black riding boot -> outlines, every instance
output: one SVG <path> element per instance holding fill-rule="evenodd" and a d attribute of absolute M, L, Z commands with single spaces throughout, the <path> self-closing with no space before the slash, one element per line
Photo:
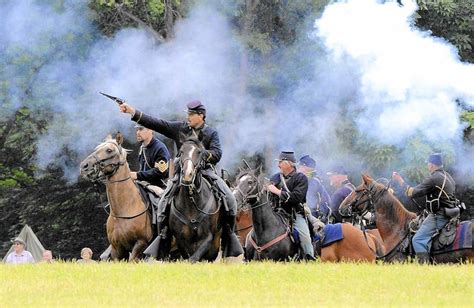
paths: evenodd
<path fill-rule="evenodd" d="M 222 235 L 222 249 L 224 257 L 236 257 L 244 253 L 243 249 L 234 231 L 235 223 L 235 216 L 233 215 L 225 214 Z"/>
<path fill-rule="evenodd" d="M 153 257 L 157 259 L 164 259 L 169 256 L 170 248 L 170 242 L 171 244 L 170 237 L 168 231 L 167 220 L 167 216 L 162 215 L 158 218 L 157 225 L 157 231 L 158 235 L 153 241 L 146 249 L 144 252 L 144 254 L 150 257 Z"/>
<path fill-rule="evenodd" d="M 418 263 L 423 264 L 429 264 L 430 262 L 430 257 L 428 253 L 416 253 L 416 258 L 417 256 Z"/>

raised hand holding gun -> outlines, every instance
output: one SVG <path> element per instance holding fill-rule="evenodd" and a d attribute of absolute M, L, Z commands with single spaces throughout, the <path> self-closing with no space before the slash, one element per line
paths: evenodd
<path fill-rule="evenodd" d="M 128 113 L 132 115 L 132 117 L 135 113 L 135 108 L 127 104 L 125 100 L 108 94 L 101 92 L 99 92 L 100 94 L 105 96 L 110 99 L 116 102 L 119 106 L 121 112 L 124 113 Z"/>

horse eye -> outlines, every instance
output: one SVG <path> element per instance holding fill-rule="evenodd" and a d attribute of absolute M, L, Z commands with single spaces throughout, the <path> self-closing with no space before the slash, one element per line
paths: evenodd
<path fill-rule="evenodd" d="M 249 185 L 251 185 L 255 183 L 253 180 L 251 180 L 247 183 L 249 183 Z"/>
<path fill-rule="evenodd" d="M 107 153 L 111 153 L 114 151 L 111 149 L 107 149 L 106 151 Z"/>

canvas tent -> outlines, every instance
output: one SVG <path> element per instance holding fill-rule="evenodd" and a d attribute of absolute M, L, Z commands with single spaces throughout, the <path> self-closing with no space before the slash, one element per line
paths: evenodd
<path fill-rule="evenodd" d="M 26 244 L 26 250 L 30 252 L 33 256 L 36 263 L 42 260 L 42 255 L 45 249 L 31 228 L 27 225 L 25 225 L 17 237 L 21 238 Z M 3 258 L 3 262 L 5 262 L 8 255 L 9 254 L 14 251 L 13 244 Z"/>

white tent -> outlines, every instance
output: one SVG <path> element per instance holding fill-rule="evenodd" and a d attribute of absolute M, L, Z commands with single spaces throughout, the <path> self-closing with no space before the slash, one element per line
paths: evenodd
<path fill-rule="evenodd" d="M 21 238 L 26 244 L 25 250 L 29 251 L 33 256 L 36 263 L 42 260 L 42 255 L 45 249 L 31 228 L 27 225 L 25 225 L 17 237 Z M 8 254 L 14 251 L 13 244 L 3 258 L 3 262 L 5 262 Z"/>

